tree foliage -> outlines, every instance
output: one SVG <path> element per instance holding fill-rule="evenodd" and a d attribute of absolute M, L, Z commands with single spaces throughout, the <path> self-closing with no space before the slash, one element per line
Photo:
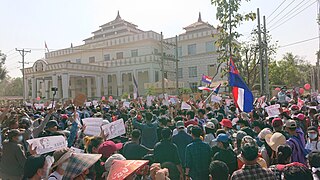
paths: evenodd
<path fill-rule="evenodd" d="M 245 21 L 253 20 L 256 18 L 256 14 L 254 12 L 250 12 L 245 14 L 239 13 L 239 10 L 241 6 L 241 0 L 229 0 L 229 2 L 226 0 L 211 0 L 211 3 L 216 6 L 217 11 L 216 15 L 216 19 L 219 20 L 220 24 L 217 28 L 218 32 L 219 32 L 217 41 L 216 42 L 216 46 L 218 47 L 218 51 L 219 55 L 218 60 L 219 66 L 218 64 L 217 69 L 219 70 L 222 64 L 228 62 L 231 53 L 234 59 L 240 59 L 240 43 L 236 40 L 242 35 L 235 30 Z M 218 71 L 216 71 L 217 72 L 214 77 L 217 75 Z M 245 0 L 248 2 L 249 0 Z M 231 49 L 230 53 L 229 49 Z M 230 47 L 231 44 L 231 48 Z"/>
<path fill-rule="evenodd" d="M 285 85 L 289 87 L 302 87 L 305 83 L 309 83 L 310 81 L 310 77 L 312 66 L 307 62 L 300 57 L 291 53 L 286 53 L 280 61 L 272 61 L 269 66 L 269 74 L 270 84 L 273 85 Z"/>
<path fill-rule="evenodd" d="M 7 77 L 1 81 L 0 84 L 0 95 L 3 96 L 22 96 L 23 94 L 23 85 L 22 78 L 13 78 Z"/>
<path fill-rule="evenodd" d="M 1 52 L 1 49 L 0 51 L 0 81 L 4 80 L 5 79 L 7 74 L 7 70 L 4 66 L 6 58 L 6 55 L 5 54 Z"/>

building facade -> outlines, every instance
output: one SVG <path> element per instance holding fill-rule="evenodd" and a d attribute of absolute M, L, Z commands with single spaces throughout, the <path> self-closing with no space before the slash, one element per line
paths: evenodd
<path fill-rule="evenodd" d="M 45 59 L 37 60 L 32 67 L 25 68 L 25 77 L 24 81 L 25 85 L 24 93 L 27 99 L 33 99 L 40 97 L 47 99 L 52 98 L 51 87 L 58 87 L 57 98 L 62 99 L 66 99 L 73 98 L 77 92 L 85 93 L 89 99 L 98 98 L 102 96 L 114 96 L 119 97 L 124 93 L 133 94 L 133 78 L 137 80 L 139 94 L 144 95 L 146 91 L 144 84 L 149 83 L 156 83 L 162 80 L 161 62 L 161 48 L 165 55 L 164 62 L 164 78 L 174 81 L 177 75 L 179 79 L 179 86 L 195 89 L 200 85 L 201 75 L 204 74 L 211 76 L 217 72 L 217 56 L 214 35 L 218 33 L 215 27 L 201 20 L 201 14 L 199 13 L 198 21 L 184 28 L 185 32 L 177 36 L 178 42 L 178 72 L 176 72 L 175 62 L 171 59 L 176 59 L 175 55 L 176 49 L 174 45 L 176 40 L 175 37 L 164 39 L 161 47 L 161 34 L 153 31 L 145 31 L 138 29 L 137 25 L 131 23 L 121 18 L 119 12 L 115 19 L 101 26 L 98 30 L 93 32 L 93 36 L 84 40 L 84 44 L 82 45 L 45 53 Z M 221 80 L 219 71 L 215 80 Z"/>

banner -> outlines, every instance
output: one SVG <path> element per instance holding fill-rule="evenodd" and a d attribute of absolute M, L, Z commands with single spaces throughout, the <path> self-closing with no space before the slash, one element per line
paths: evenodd
<path fill-rule="evenodd" d="M 216 103 L 221 103 L 219 102 L 223 99 L 219 96 L 213 95 L 211 97 L 211 102 Z"/>
<path fill-rule="evenodd" d="M 185 102 L 183 101 L 181 104 L 181 110 L 187 109 L 185 110 L 191 110 L 191 106 Z"/>
<path fill-rule="evenodd" d="M 123 101 L 123 106 L 127 108 L 130 108 L 130 102 L 126 102 L 128 101 L 124 102 Z"/>
<path fill-rule="evenodd" d="M 139 169 L 144 167 L 147 163 L 148 165 L 148 161 L 144 160 L 114 160 L 110 169 L 107 179 L 112 180 L 116 180 L 125 179 L 133 173 Z"/>
<path fill-rule="evenodd" d="M 280 114 L 279 107 L 280 109 L 280 104 L 276 104 L 274 105 L 270 105 L 272 106 L 265 107 L 266 112 L 267 112 L 269 117 L 275 117 L 279 115 Z"/>
<path fill-rule="evenodd" d="M 83 104 L 84 104 L 86 99 L 86 95 L 82 93 L 79 93 L 79 95 L 78 93 L 74 99 L 74 101 L 73 101 L 75 106 L 83 106 Z"/>
<path fill-rule="evenodd" d="M 147 103 L 146 101 L 147 105 L 148 106 L 152 106 L 152 103 L 153 97 L 148 95 L 147 98 Z"/>
<path fill-rule="evenodd" d="M 34 107 L 37 109 L 43 109 L 45 107 L 44 104 L 34 104 Z"/>
<path fill-rule="evenodd" d="M 37 148 L 36 150 L 37 154 L 43 154 L 54 151 L 58 149 L 64 148 L 68 146 L 67 145 L 65 137 L 61 136 L 48 136 L 46 137 L 31 139 L 27 140 L 27 143 L 33 147 L 31 148 Z"/>
<path fill-rule="evenodd" d="M 107 139 L 112 139 L 119 136 L 124 134 L 126 133 L 125 128 L 124 122 L 123 119 L 118 119 L 120 120 L 117 120 L 111 123 L 103 125 L 102 128 L 103 132 L 108 135 Z"/>

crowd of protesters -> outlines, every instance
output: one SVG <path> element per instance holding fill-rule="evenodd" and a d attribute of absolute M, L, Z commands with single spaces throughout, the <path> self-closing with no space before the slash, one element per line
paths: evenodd
<path fill-rule="evenodd" d="M 33 106 L 24 105 L 3 107 L 0 114 L 1 126 L 1 146 L 0 177 L 4 180 L 18 180 L 23 179 L 38 180 L 42 179 L 57 180 L 88 180 L 108 179 L 110 170 L 114 164 L 115 160 L 148 160 L 148 164 L 136 170 L 124 179 L 181 180 L 187 179 L 198 180 L 205 180 L 209 179 L 220 180 L 267 180 L 320 179 L 320 159 L 319 126 L 320 112 L 318 108 L 318 102 L 310 97 L 299 97 L 304 103 L 298 103 L 298 97 L 285 98 L 283 94 L 287 97 L 284 87 L 278 95 L 267 102 L 256 104 L 254 109 L 251 113 L 240 112 L 232 102 L 227 104 L 225 100 L 213 103 L 190 99 L 187 103 L 192 109 L 181 110 L 181 99 L 174 103 L 163 103 L 162 99 L 156 97 L 148 107 L 145 99 L 132 100 L 129 107 L 125 107 L 122 102 L 117 100 L 100 102 L 97 106 L 76 106 L 69 104 L 54 108 L 45 108 L 37 109 Z M 86 127 L 81 120 L 90 117 L 102 117 L 104 123 L 110 123 L 123 118 L 127 132 L 121 136 L 107 140 L 109 135 L 103 133 L 99 136 L 89 136 L 84 133 Z M 27 140 L 47 136 L 64 136 L 68 147 L 44 154 L 37 154 L 37 149 L 27 143 Z M 264 107 L 280 103 L 280 115 L 269 117 Z M 74 152 L 73 148 L 81 149 L 84 153 Z"/>

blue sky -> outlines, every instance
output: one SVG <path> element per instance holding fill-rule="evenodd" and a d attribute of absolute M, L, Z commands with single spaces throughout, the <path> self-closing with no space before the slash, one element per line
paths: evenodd
<path fill-rule="evenodd" d="M 32 53 L 28 54 L 25 60 L 31 63 L 25 66 L 30 66 L 38 59 L 44 57 L 44 41 L 46 41 L 49 49 L 54 50 L 69 47 L 71 43 L 78 45 L 83 44 L 82 40 L 91 36 L 91 32 L 97 30 L 99 26 L 114 19 L 118 10 L 122 18 L 137 25 L 141 30 L 153 30 L 157 32 L 163 32 L 165 37 L 170 37 L 184 32 L 182 28 L 196 21 L 198 17 L 198 13 L 201 12 L 203 21 L 207 21 L 212 25 L 217 26 L 218 22 L 215 18 L 216 8 L 210 4 L 210 0 L 132 0 L 67 0 L 1 0 L 0 15 L 2 25 L 0 29 L 0 50 L 8 55 L 6 64 L 10 76 L 15 77 L 23 76 L 20 71 L 21 65 L 17 62 L 21 60 L 21 56 L 13 49 L 18 48 L 31 49 Z M 256 11 L 259 6 L 261 15 L 266 15 L 269 22 L 279 13 L 281 14 L 269 24 L 266 26 L 276 23 L 274 27 L 282 22 L 275 23 L 300 3 L 302 5 L 306 2 L 306 6 L 313 4 L 304 11 L 282 25 L 270 32 L 274 40 L 278 40 L 278 45 L 281 46 L 307 39 L 318 37 L 318 27 L 316 22 L 317 12 L 317 3 L 311 4 L 314 0 L 286 0 L 280 8 L 270 18 L 269 15 L 285 0 L 251 0 L 251 2 L 243 2 L 240 12 Z M 284 53 L 291 52 L 304 58 L 312 64 L 316 63 L 316 58 L 315 54 L 318 49 L 319 40 L 313 40 L 307 42 L 281 48 L 277 52 L 277 58 L 281 58 Z M 244 22 L 238 30 L 245 35 L 240 39 L 245 40 L 257 22 Z M 286 10 L 281 13 L 279 12 L 288 6 Z"/>

